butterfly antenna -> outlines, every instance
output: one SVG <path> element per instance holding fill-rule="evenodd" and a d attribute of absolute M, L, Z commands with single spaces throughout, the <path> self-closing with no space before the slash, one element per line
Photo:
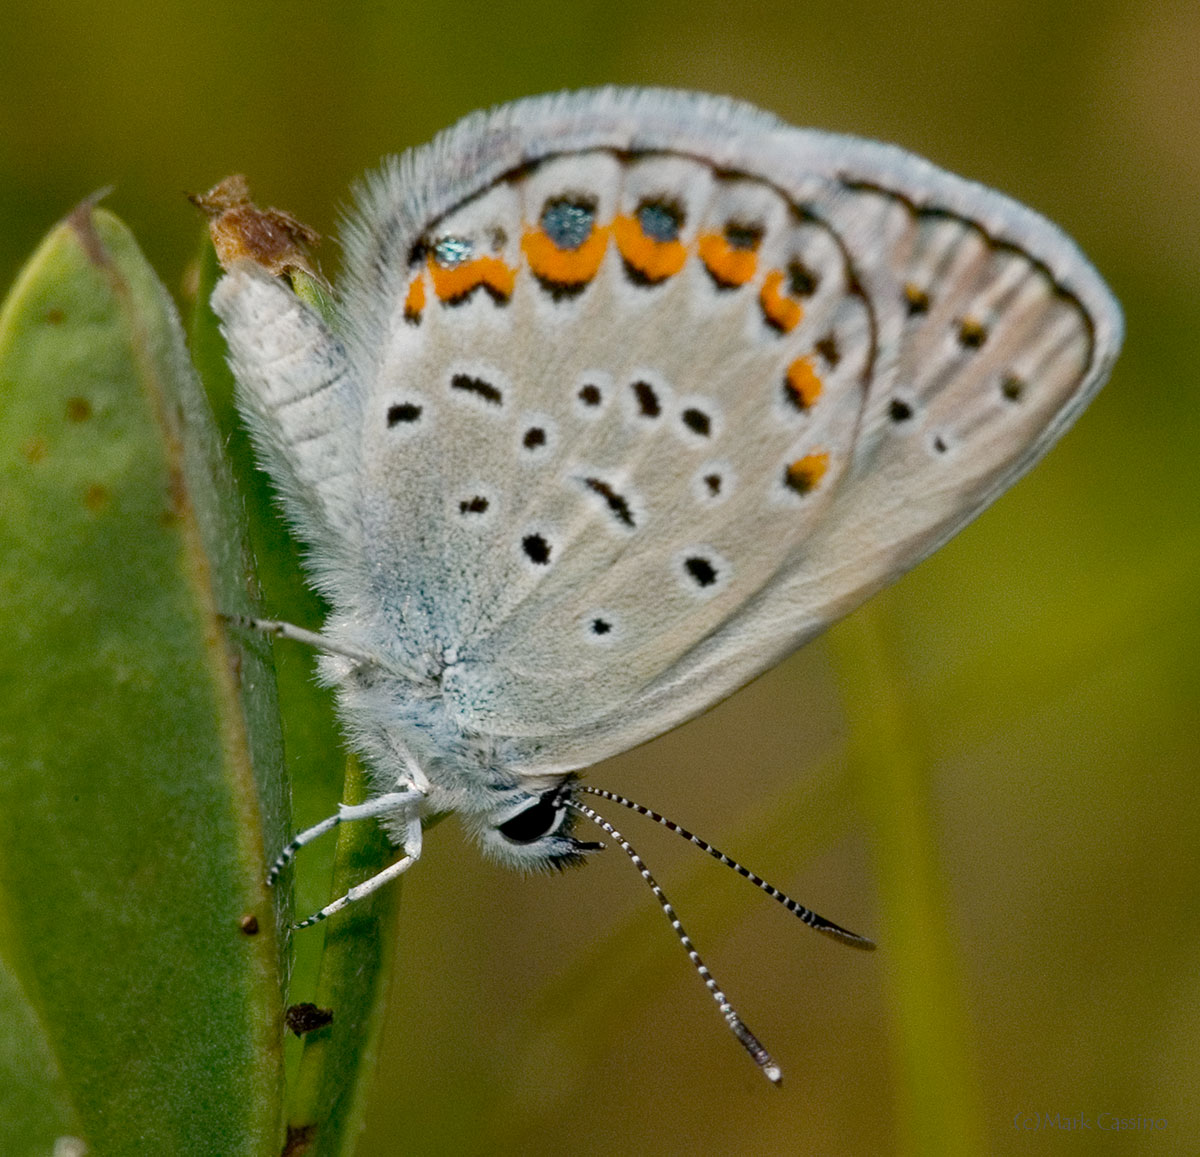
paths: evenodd
<path fill-rule="evenodd" d="M 587 793 L 621 805 L 658 823 L 701 849 L 748 880 L 769 896 L 778 901 L 804 924 L 844 944 L 868 951 L 876 947 L 874 941 L 837 925 L 797 902 L 711 844 L 664 816 L 623 796 L 598 788 L 578 783 L 574 785 L 574 791 Z"/>
<path fill-rule="evenodd" d="M 630 859 L 655 896 L 703 982 L 716 1003 L 728 1026 L 767 1079 L 777 1086 L 782 1083 L 782 1073 L 779 1066 L 741 1019 L 703 961 L 683 927 L 673 907 L 637 852 L 611 824 L 589 807 L 576 799 L 565 799 L 563 803 L 595 823 L 617 843 Z"/>

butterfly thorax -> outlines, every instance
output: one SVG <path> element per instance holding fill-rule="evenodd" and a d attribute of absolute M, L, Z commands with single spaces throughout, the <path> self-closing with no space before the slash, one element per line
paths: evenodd
<path fill-rule="evenodd" d="M 580 858 L 576 842 L 568 837 L 573 817 L 558 806 L 570 773 L 527 772 L 529 745 L 519 739 L 484 735 L 463 726 L 454 696 L 446 694 L 441 679 L 454 664 L 431 664 L 427 675 L 400 674 L 374 663 L 362 663 L 334 654 L 321 658 L 322 680 L 336 687 L 340 714 L 354 746 L 363 755 L 374 795 L 388 793 L 408 785 L 418 785 L 424 795 L 418 811 L 426 817 L 444 813 L 457 813 L 487 854 L 522 869 L 562 866 Z M 405 817 L 399 814 L 383 826 L 400 842 Z M 525 816 L 541 807 L 544 818 L 533 830 Z M 513 840 L 506 832 L 524 836 L 532 830 L 532 837 Z"/>

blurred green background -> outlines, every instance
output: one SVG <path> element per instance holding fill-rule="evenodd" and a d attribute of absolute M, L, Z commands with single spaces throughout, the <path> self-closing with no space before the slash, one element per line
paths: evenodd
<path fill-rule="evenodd" d="M 719 978 L 786 1070 L 784 1090 L 769 1089 L 729 1038 L 645 890 L 617 852 L 561 879 L 522 879 L 483 863 L 450 824 L 436 830 L 405 887 L 395 1000 L 362 1154 L 519 1153 L 922 1153 L 920 1104 L 943 1090 L 913 1088 L 902 994 L 921 984 L 888 949 L 930 895 L 896 871 L 881 775 L 895 760 L 925 785 L 912 799 L 931 840 L 944 939 L 933 938 L 965 1124 L 992 1153 L 1191 1153 L 1200 1149 L 1200 793 L 1195 780 L 1200 748 L 1200 9 L 1191 0 L 1047 4 L 1026 0 L 795 4 L 666 0 L 496 3 L 96 5 L 8 0 L 0 36 L 0 283 L 6 286 L 42 234 L 80 198 L 103 186 L 169 285 L 179 288 L 200 228 L 182 195 L 244 170 L 257 196 L 332 234 L 350 182 L 385 153 L 418 143 L 468 110 L 530 93 L 607 82 L 695 87 L 746 97 L 794 122 L 892 140 L 1034 205 L 1076 237 L 1126 307 L 1128 341 L 1111 383 L 1051 457 L 964 534 L 870 606 L 705 718 L 589 774 L 691 826 L 828 916 L 884 941 L 872 958 L 814 936 L 693 849 L 624 815 L 613 817 L 645 854 Z M 1086 1136 L 1027 1122 L 1040 1114 L 1091 1119 Z M 1155 1130 L 1099 1131 L 1100 1114 L 1160 1121 Z"/>

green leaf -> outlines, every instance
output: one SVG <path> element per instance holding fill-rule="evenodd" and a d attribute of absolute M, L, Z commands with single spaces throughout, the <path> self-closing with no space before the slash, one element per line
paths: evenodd
<path fill-rule="evenodd" d="M 25 269 L 0 315 L 0 993 L 6 1043 L 0 1050 L 0 1131 L 5 1155 L 47 1154 L 62 1136 L 78 1137 L 92 1153 L 276 1154 L 280 1148 L 282 1081 L 280 970 L 273 908 L 262 879 L 267 846 L 277 847 L 286 823 L 273 686 L 261 641 L 229 637 L 217 613 L 248 611 L 247 563 L 215 430 L 186 353 L 173 306 L 122 224 L 86 203 L 51 233 Z"/>

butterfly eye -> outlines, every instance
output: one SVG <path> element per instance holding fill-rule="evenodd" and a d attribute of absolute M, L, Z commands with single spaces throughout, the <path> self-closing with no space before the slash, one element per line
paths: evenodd
<path fill-rule="evenodd" d="M 498 826 L 496 830 L 508 840 L 517 844 L 533 843 L 555 831 L 563 821 L 565 813 L 557 803 L 560 793 L 556 788 Z"/>

